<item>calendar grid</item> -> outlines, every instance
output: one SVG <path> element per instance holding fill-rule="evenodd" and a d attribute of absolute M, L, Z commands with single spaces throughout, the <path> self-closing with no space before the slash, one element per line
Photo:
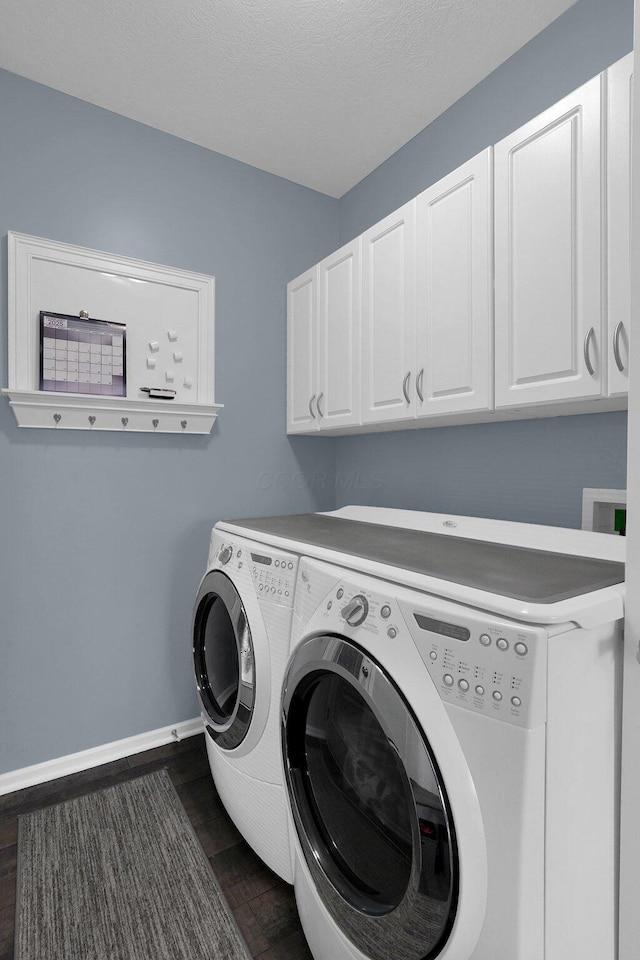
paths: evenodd
<path fill-rule="evenodd" d="M 126 397 L 126 328 L 124 324 L 41 311 L 40 316 L 40 389 L 44 391 L 120 397 Z"/>

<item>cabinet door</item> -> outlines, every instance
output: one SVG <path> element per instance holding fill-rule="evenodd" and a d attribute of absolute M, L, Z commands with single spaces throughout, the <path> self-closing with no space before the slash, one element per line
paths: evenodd
<path fill-rule="evenodd" d="M 319 366 L 318 393 L 316 404 L 320 430 L 360 423 L 361 316 L 361 237 L 357 238 L 318 265 L 319 303 Z"/>
<path fill-rule="evenodd" d="M 631 278 L 630 274 L 631 126 L 631 87 L 633 75 L 633 54 L 629 54 L 610 68 L 607 72 L 608 104 L 607 143 L 608 237 L 608 385 L 607 392 L 609 396 L 619 396 L 628 394 L 629 362 L 630 303 Z"/>
<path fill-rule="evenodd" d="M 490 147 L 417 197 L 416 313 L 417 347 L 416 387 L 417 417 L 491 409 L 493 395 L 493 270 L 492 151 Z"/>
<path fill-rule="evenodd" d="M 601 226 L 601 77 L 597 77 L 496 145 L 494 153 L 495 171 L 495 266 L 496 408 L 600 396 L 602 379 Z"/>
<path fill-rule="evenodd" d="M 415 392 L 412 385 L 415 368 L 415 199 L 367 231 L 362 237 L 363 279 L 363 422 L 370 423 L 407 419 L 415 417 Z"/>
<path fill-rule="evenodd" d="M 290 283 L 287 287 L 287 433 L 311 432 L 318 429 L 317 411 L 315 407 L 318 357 L 317 332 L 317 266 Z"/>

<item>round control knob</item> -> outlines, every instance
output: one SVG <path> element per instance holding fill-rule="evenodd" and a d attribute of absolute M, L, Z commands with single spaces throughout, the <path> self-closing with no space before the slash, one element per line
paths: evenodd
<path fill-rule="evenodd" d="M 518 696 L 514 696 L 511 698 L 511 702 L 514 707 L 520 707 L 521 705 L 521 700 Z"/>
<path fill-rule="evenodd" d="M 525 656 L 528 652 L 528 648 L 526 644 L 521 641 L 516 642 L 514 649 L 516 653 L 521 656 Z"/>
<path fill-rule="evenodd" d="M 492 694 L 493 699 L 498 702 L 502 700 L 502 693 L 498 690 L 494 690 Z"/>
<path fill-rule="evenodd" d="M 232 547 L 228 545 L 224 545 L 221 549 L 218 556 L 219 561 L 222 565 L 226 565 L 232 557 L 233 552 Z"/>
<path fill-rule="evenodd" d="M 496 647 L 502 651 L 506 651 L 509 647 L 509 643 L 505 638 L 501 637 L 496 642 Z"/>
<path fill-rule="evenodd" d="M 336 595 L 337 597 L 337 599 L 342 599 L 342 598 L 344 595 L 344 590 L 341 588 L 339 588 Z"/>
<path fill-rule="evenodd" d="M 480 696 L 483 696 L 485 692 L 484 687 L 481 685 L 476 685 L 475 690 L 476 694 Z"/>
<path fill-rule="evenodd" d="M 445 674 L 443 677 L 443 681 L 446 686 L 452 686 L 454 682 L 454 678 L 449 674 Z"/>
<path fill-rule="evenodd" d="M 350 626 L 358 626 L 364 622 L 368 614 L 369 606 L 367 599 L 361 595 L 355 595 L 352 599 L 341 611 L 341 615 Z"/>
<path fill-rule="evenodd" d="M 458 682 L 458 686 L 461 691 L 465 692 L 469 690 L 469 682 L 465 679 L 460 679 Z"/>
<path fill-rule="evenodd" d="M 491 643 L 491 637 L 487 634 L 482 634 L 479 639 L 480 639 L 480 643 L 484 646 L 489 646 Z"/>
<path fill-rule="evenodd" d="M 389 627 L 387 631 L 387 636 L 392 639 L 394 639 L 397 635 L 397 629 L 394 627 Z"/>
<path fill-rule="evenodd" d="M 391 614 L 391 610 L 390 605 L 386 604 L 381 607 L 380 614 L 383 619 L 388 619 Z"/>
<path fill-rule="evenodd" d="M 437 658 L 437 652 L 433 650 L 430 653 L 430 659 L 435 661 Z"/>

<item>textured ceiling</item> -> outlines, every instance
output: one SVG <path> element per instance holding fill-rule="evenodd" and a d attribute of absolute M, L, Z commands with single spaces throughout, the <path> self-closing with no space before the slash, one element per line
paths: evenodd
<path fill-rule="evenodd" d="M 115 112 L 333 196 L 341 196 L 576 1 L 567 0 L 240 0 L 0 0 L 0 65 L 6 69 Z"/>

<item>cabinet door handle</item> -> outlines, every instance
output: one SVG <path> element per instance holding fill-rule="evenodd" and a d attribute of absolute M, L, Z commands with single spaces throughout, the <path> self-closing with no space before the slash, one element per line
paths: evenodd
<path fill-rule="evenodd" d="M 423 392 L 422 388 L 424 372 L 424 368 L 421 368 L 416 380 L 416 391 L 421 402 L 425 401 L 424 400 Z"/>
<path fill-rule="evenodd" d="M 613 349 L 615 362 L 617 367 L 620 372 L 624 372 L 625 368 L 621 358 L 620 349 L 620 338 L 624 329 L 624 325 L 622 319 L 616 325 L 613 337 Z"/>
<path fill-rule="evenodd" d="M 321 408 L 320 403 L 324 395 L 322 391 L 318 396 L 316 402 L 316 406 L 319 417 L 322 418 L 324 417 L 324 414 Z"/>
<path fill-rule="evenodd" d="M 316 416 L 313 410 L 313 402 L 316 396 L 317 395 L 313 394 L 310 399 L 309 402 L 309 411 L 312 418 L 314 421 L 316 418 Z"/>
<path fill-rule="evenodd" d="M 410 371 L 406 373 L 404 380 L 402 388 L 405 399 L 408 405 L 410 403 L 409 388 L 410 377 L 412 372 Z"/>
<path fill-rule="evenodd" d="M 595 331 L 593 326 L 591 326 L 585 337 L 583 351 L 585 364 L 590 375 L 594 376 L 595 371 L 590 356 L 590 340 L 595 337 Z"/>

